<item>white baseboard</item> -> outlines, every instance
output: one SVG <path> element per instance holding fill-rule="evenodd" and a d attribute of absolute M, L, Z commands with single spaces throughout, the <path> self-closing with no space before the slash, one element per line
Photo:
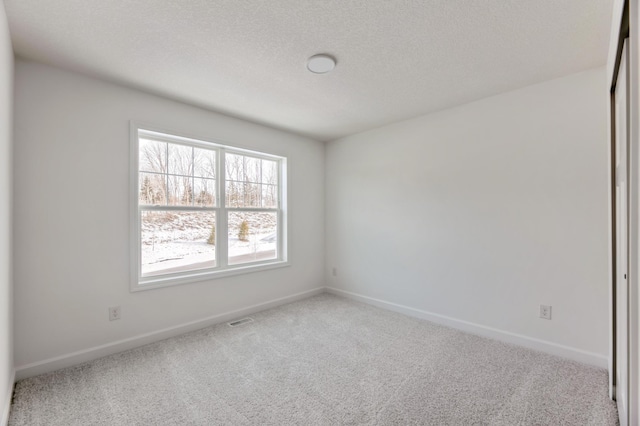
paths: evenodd
<path fill-rule="evenodd" d="M 196 330 L 309 297 L 319 294 L 324 291 L 411 316 L 427 320 L 471 333 L 521 346 L 603 368 L 607 368 L 608 360 L 606 356 L 510 332 L 497 329 L 394 303 L 331 287 L 319 287 L 314 289 L 232 311 L 148 333 L 75 352 L 17 367 L 13 374 L 15 378 L 12 382 L 72 366 Z M 10 392 L 6 405 L 3 409 L 2 426 L 6 425 L 11 398 Z"/>
<path fill-rule="evenodd" d="M 574 348 L 539 339 L 534 338 L 519 334 L 497 329 L 466 321 L 390 302 L 331 287 L 326 287 L 327 292 L 349 298 L 372 305 L 447 326 L 467 332 L 539 351 L 606 369 L 608 365 L 608 358 L 603 355 Z"/>
<path fill-rule="evenodd" d="M 265 302 L 229 312 L 223 313 L 205 318 L 156 331 L 139 335 L 102 345 L 21 366 L 16 367 L 16 379 L 19 380 L 31 377 L 76 365 L 127 350 L 172 337 L 244 316 L 309 297 L 325 292 L 324 286 L 314 289 Z"/>
<path fill-rule="evenodd" d="M 2 402 L 1 410 L 0 425 L 3 426 L 7 426 L 9 418 L 10 410 L 12 399 L 15 380 L 16 375 L 16 371 L 12 370 L 9 380 L 7 393 L 5 398 Z"/>

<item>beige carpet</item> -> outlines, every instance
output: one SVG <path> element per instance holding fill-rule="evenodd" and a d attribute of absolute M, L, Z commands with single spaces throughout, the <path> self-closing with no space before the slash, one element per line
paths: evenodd
<path fill-rule="evenodd" d="M 613 425 L 618 423 L 615 405 L 607 398 L 607 372 L 603 370 L 476 336 L 327 294 L 252 315 L 255 321 L 234 328 L 222 324 L 75 367 L 17 382 L 9 425 L 330 425 L 353 424 L 386 425 L 403 424 L 449 425 Z"/>

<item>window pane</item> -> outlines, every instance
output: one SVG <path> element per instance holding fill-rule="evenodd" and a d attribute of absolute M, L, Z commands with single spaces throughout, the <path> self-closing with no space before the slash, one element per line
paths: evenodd
<path fill-rule="evenodd" d="M 215 194 L 216 192 L 216 181 L 212 179 L 195 178 L 194 183 L 194 196 L 195 198 L 194 203 L 196 206 L 209 207 L 215 206 L 216 200 Z"/>
<path fill-rule="evenodd" d="M 261 185 L 255 183 L 245 182 L 228 181 L 226 184 L 226 207 L 254 207 L 258 208 L 261 207 L 261 199 L 262 195 L 261 190 Z"/>
<path fill-rule="evenodd" d="M 226 192 L 225 202 L 227 207 L 259 207 L 278 208 L 278 162 L 240 155 L 227 153 L 225 156 L 226 176 L 225 188 Z"/>
<path fill-rule="evenodd" d="M 194 176 L 206 178 L 215 179 L 216 175 L 215 171 L 216 159 L 216 152 L 211 150 L 198 148 L 194 148 Z"/>
<path fill-rule="evenodd" d="M 278 170 L 276 161 L 268 160 L 262 160 L 262 176 L 261 183 L 265 184 L 278 185 Z"/>
<path fill-rule="evenodd" d="M 160 173 L 167 173 L 167 160 L 166 156 L 167 152 L 167 143 L 154 141 L 145 139 L 139 139 L 139 170 L 144 171 Z"/>
<path fill-rule="evenodd" d="M 193 174 L 193 147 L 174 144 L 169 144 L 169 149 L 168 160 L 169 166 L 168 173 L 189 176 Z"/>
<path fill-rule="evenodd" d="M 141 211 L 141 270 L 142 276 L 150 276 L 216 267 L 215 252 L 215 212 L 186 212 L 164 211 Z"/>
<path fill-rule="evenodd" d="M 244 195 L 243 183 L 239 182 L 231 181 L 226 183 L 225 191 L 225 195 L 226 199 L 225 204 L 228 207 L 239 207 L 244 205 Z"/>
<path fill-rule="evenodd" d="M 194 193 L 192 185 L 194 180 L 188 176 L 180 176 L 168 175 L 168 204 L 175 206 L 189 206 L 193 205 Z"/>
<path fill-rule="evenodd" d="M 239 181 L 243 181 L 244 167 L 243 160 L 243 156 L 229 153 L 226 153 L 224 157 L 225 157 L 225 172 L 227 180 Z"/>
<path fill-rule="evenodd" d="M 261 207 L 261 192 L 259 184 L 251 183 L 244 183 L 244 207 Z"/>
<path fill-rule="evenodd" d="M 277 186 L 273 185 L 262 185 L 262 207 L 267 208 L 278 208 L 278 190 Z"/>
<path fill-rule="evenodd" d="M 228 212 L 228 237 L 229 265 L 239 264 L 272 259 L 277 259 L 277 240 L 278 236 L 277 221 L 277 214 L 274 212 Z"/>
<path fill-rule="evenodd" d="M 142 205 L 162 205 L 166 204 L 166 175 L 151 173 L 139 173 L 139 203 Z"/>
<path fill-rule="evenodd" d="M 248 182 L 259 183 L 261 178 L 261 160 L 256 158 L 248 157 L 244 157 L 244 180 Z"/>

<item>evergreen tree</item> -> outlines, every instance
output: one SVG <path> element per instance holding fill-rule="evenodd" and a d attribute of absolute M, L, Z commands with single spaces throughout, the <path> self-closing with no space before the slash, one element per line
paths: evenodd
<path fill-rule="evenodd" d="M 207 243 L 211 245 L 215 245 L 216 237 L 216 232 L 215 223 L 214 223 L 211 230 Z"/>
<path fill-rule="evenodd" d="M 240 225 L 240 228 L 238 234 L 238 239 L 242 241 L 248 241 L 249 231 L 249 225 L 247 221 L 245 220 L 244 219 Z"/>

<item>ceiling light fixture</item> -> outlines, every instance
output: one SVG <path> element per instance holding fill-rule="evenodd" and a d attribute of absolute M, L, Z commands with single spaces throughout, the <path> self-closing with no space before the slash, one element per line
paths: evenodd
<path fill-rule="evenodd" d="M 314 73 L 319 74 L 323 74 L 333 70 L 336 64 L 336 60 L 332 57 L 328 55 L 324 54 L 319 54 L 313 56 L 309 58 L 307 65 L 308 70 Z"/>

